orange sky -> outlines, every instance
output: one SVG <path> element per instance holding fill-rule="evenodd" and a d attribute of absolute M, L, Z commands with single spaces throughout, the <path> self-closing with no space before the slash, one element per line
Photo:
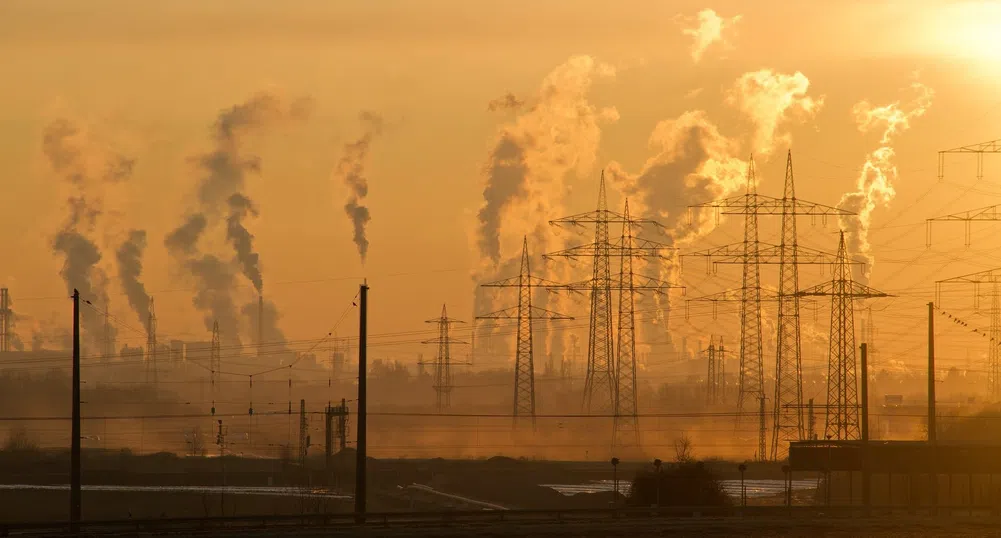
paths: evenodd
<path fill-rule="evenodd" d="M 799 71 L 810 81 L 807 95 L 824 101 L 815 114 L 780 124 L 777 133 L 792 142 L 799 197 L 832 205 L 853 188 L 867 154 L 881 145 L 878 131 L 863 133 L 856 127 L 851 108 L 864 99 L 877 106 L 910 99 L 905 89 L 916 80 L 935 91 L 929 110 L 894 139 L 897 197 L 873 210 L 873 286 L 901 296 L 873 306 L 888 357 L 909 362 L 922 343 L 906 339 L 921 329 L 934 280 L 1001 265 L 994 226 L 976 226 L 973 247 L 964 249 L 962 228 L 937 227 L 931 250 L 924 243 L 924 218 L 994 203 L 1001 160 L 988 158 L 984 182 L 975 186 L 972 158 L 950 158 L 945 184 L 936 179 L 936 150 L 998 138 L 1001 127 L 1001 61 L 983 24 L 998 7 L 988 2 L 799 3 L 795 2 L 605 2 L 579 1 L 480 3 L 457 1 L 407 2 L 172 2 L 161 5 L 123 1 L 76 2 L 7 1 L 0 8 L 0 182 L 0 280 L 10 287 L 18 312 L 40 319 L 69 315 L 58 259 L 48 245 L 66 216 L 64 188 L 41 154 L 42 130 L 56 117 L 72 118 L 106 146 L 137 160 L 132 178 L 106 201 L 119 215 L 113 229 L 144 228 L 149 234 L 144 280 L 156 299 L 162 333 L 203 339 L 202 317 L 194 315 L 188 283 L 170 277 L 163 239 L 193 205 L 196 177 L 188 157 L 210 149 L 210 127 L 219 111 L 267 90 L 290 99 L 311 96 L 315 106 L 309 121 L 272 127 L 249 138 L 248 147 L 261 157 L 262 173 L 249 179 L 247 191 L 260 205 L 260 217 L 248 224 L 260 253 L 266 293 L 283 312 L 281 326 L 290 339 L 320 338 L 342 315 L 364 275 L 372 286 L 372 333 L 422 330 L 444 301 L 453 315 L 468 320 L 472 311 L 471 274 L 482 260 L 475 243 L 475 216 L 483 202 L 484 168 L 500 127 L 517 121 L 517 112 L 488 112 L 486 104 L 508 92 L 534 103 L 545 77 L 577 54 L 614 67 L 615 76 L 595 77 L 584 99 L 597 110 L 614 107 L 619 120 L 602 122 L 588 169 L 572 169 L 562 181 L 573 193 L 549 204 L 573 213 L 591 208 L 599 169 L 613 161 L 633 175 L 658 151 L 647 144 L 657 123 L 700 108 L 738 148 L 735 156 L 746 159 L 754 127 L 724 96 L 742 74 L 765 69 L 789 75 Z M 349 191 L 331 175 L 345 144 L 362 133 L 357 117 L 365 109 L 381 114 L 388 126 L 373 142 L 367 166 L 370 250 L 366 266 L 360 264 L 342 206 Z M 695 62 L 683 28 L 705 7 L 739 20 Z M 736 342 L 735 315 L 724 313 L 715 321 L 703 311 L 687 324 L 679 314 L 672 319 L 671 334 L 696 339 L 723 332 Z M 757 160 L 762 192 L 779 196 L 787 140 L 781 140 L 772 155 Z M 947 327 L 943 362 L 963 365 L 967 343 L 978 358 L 985 348 L 981 338 Z M 738 283 L 739 268 L 729 266 L 705 283 L 699 261 L 684 276 L 693 293 L 716 291 Z M 801 243 L 819 248 L 835 249 L 834 222 L 822 230 L 800 221 Z M 945 304 L 985 327 L 988 319 L 971 311 L 968 291 L 955 291 Z M 694 244 L 702 248 L 739 238 L 740 229 L 732 222 Z M 426 348 L 410 343 L 379 348 L 375 354 L 410 360 Z M 112 313 L 133 321 L 115 280 L 110 284 Z M 820 281 L 819 272 L 806 267 L 799 278 L 804 287 Z M 776 222 L 762 223 L 762 239 L 775 236 Z M 826 335 L 826 310 L 821 308 L 816 330 Z M 577 317 L 586 315 L 583 302 L 569 304 Z M 651 368 L 659 366 L 655 347 L 647 360 Z M 765 268 L 766 284 L 774 282 L 774 269 Z M 517 255 L 507 240 L 503 257 Z M 342 323 L 341 332 L 354 332 L 354 323 Z"/>

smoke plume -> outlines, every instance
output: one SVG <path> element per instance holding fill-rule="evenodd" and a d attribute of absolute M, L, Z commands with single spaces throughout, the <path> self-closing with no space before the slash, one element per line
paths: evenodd
<path fill-rule="evenodd" d="M 249 215 L 256 217 L 258 212 L 252 201 L 241 193 L 234 193 L 228 200 L 230 211 L 227 221 L 227 237 L 236 254 L 236 258 L 242 269 L 243 274 L 252 282 L 259 295 L 262 291 L 263 281 L 259 265 L 259 256 L 253 249 L 253 236 L 243 224 L 243 219 Z"/>
<path fill-rule="evenodd" d="M 203 313 L 206 330 L 211 330 L 214 322 L 218 322 L 224 339 L 239 344 L 239 326 L 235 295 L 237 286 L 236 275 L 237 269 L 261 292 L 263 284 L 259 255 L 254 249 L 253 236 L 245 226 L 245 220 L 258 214 L 256 206 L 246 191 L 247 178 L 261 172 L 260 157 L 248 153 L 244 146 L 247 137 L 288 119 L 300 119 L 309 114 L 311 101 L 299 100 L 287 105 L 277 96 L 262 92 L 243 103 L 221 110 L 211 129 L 212 147 L 208 152 L 196 155 L 191 159 L 199 172 L 197 187 L 198 207 L 188 212 L 176 229 L 169 233 L 164 242 L 179 273 L 191 277 L 195 284 L 194 306 Z M 233 257 L 231 264 L 216 254 L 201 251 L 199 244 L 202 238 L 220 227 L 224 228 L 226 242 L 232 247 Z"/>
<path fill-rule="evenodd" d="M 521 238 L 559 215 L 565 193 L 565 178 L 572 169 L 586 175 L 593 166 L 600 137 L 602 123 L 618 120 L 618 113 L 614 108 L 598 109 L 587 100 L 589 91 L 594 79 L 614 77 L 615 69 L 588 56 L 573 56 L 548 74 L 532 101 L 534 105 L 501 128 L 484 170 L 486 178 L 483 194 L 484 201 L 478 213 L 477 244 L 482 257 L 495 266 L 501 261 L 502 242 L 510 245 L 509 253 L 520 255 Z"/>
<path fill-rule="evenodd" d="M 857 216 L 840 217 L 840 227 L 847 232 L 847 248 L 857 259 L 865 262 L 865 266 L 856 277 L 868 283 L 874 261 L 868 236 L 873 212 L 877 206 L 887 206 L 895 196 L 894 183 L 899 175 L 893 160 L 895 153 L 891 143 L 894 137 L 910 128 L 910 121 L 923 115 L 930 106 L 935 92 L 930 88 L 915 81 L 909 89 L 915 96 L 905 104 L 898 101 L 882 106 L 873 106 L 867 99 L 857 103 L 851 111 L 860 131 L 864 133 L 882 129 L 880 146 L 867 156 L 856 183 L 856 191 L 842 195 L 839 207 L 857 213 Z"/>
<path fill-rule="evenodd" d="M 779 129 L 783 124 L 793 120 L 804 121 L 811 119 L 817 114 L 823 105 L 824 97 L 813 98 L 807 95 L 809 79 L 799 71 L 791 75 L 776 72 L 770 69 L 763 69 L 758 71 L 745 73 L 737 80 L 726 96 L 727 102 L 736 107 L 749 117 L 755 125 L 755 131 L 752 140 L 752 153 L 770 155 L 777 145 L 789 145 L 791 138 L 788 133 L 780 133 Z"/>
<path fill-rule="evenodd" d="M 286 350 L 285 337 L 278 324 L 281 316 L 275 304 L 265 299 L 264 302 L 263 316 L 260 315 L 257 301 L 246 303 L 241 309 L 241 314 L 244 318 L 249 320 L 252 327 L 258 327 L 258 318 L 261 317 L 261 338 L 267 345 L 263 350 L 264 353 L 269 353 Z"/>
<path fill-rule="evenodd" d="M 80 292 L 81 298 L 103 309 L 108 309 L 107 274 L 100 264 L 102 256 L 97 240 L 97 224 L 105 209 L 104 205 L 109 187 L 129 180 L 135 162 L 101 145 L 79 125 L 63 117 L 51 122 L 43 133 L 42 150 L 52 170 L 63 182 L 69 193 L 64 224 L 51 240 L 52 251 L 64 260 L 60 273 L 70 293 L 74 288 Z M 80 314 L 85 337 L 99 350 L 105 333 L 103 321 L 94 309 L 84 308 Z"/>
<path fill-rule="evenodd" d="M 369 112 L 362 112 L 360 119 L 364 126 L 364 132 L 359 138 L 346 144 L 343 149 L 343 154 L 334 175 L 350 188 L 350 195 L 344 206 L 345 212 L 351 221 L 353 228 L 353 240 L 357 247 L 363 265 L 366 259 L 369 243 L 366 234 L 365 227 L 371 219 L 368 208 L 362 204 L 368 193 L 368 183 L 365 173 L 365 165 L 372 140 L 382 132 L 384 122 L 379 115 Z"/>
<path fill-rule="evenodd" d="M 728 18 L 722 18 L 713 9 L 704 9 L 693 17 L 684 17 L 680 20 L 686 26 L 682 28 L 683 34 L 692 38 L 693 42 L 691 50 L 691 55 L 694 62 L 698 63 L 709 48 L 718 41 L 724 46 L 728 44 L 723 32 L 729 32 L 741 18 L 741 14 Z"/>
<path fill-rule="evenodd" d="M 141 324 L 145 323 L 149 308 L 149 295 L 141 279 L 142 271 L 142 258 L 146 245 L 146 232 L 142 230 L 131 230 L 127 238 L 119 247 L 116 253 L 119 279 L 123 290 L 127 297 L 130 305 L 137 316 Z"/>
<path fill-rule="evenodd" d="M 517 110 L 524 106 L 524 101 L 520 100 L 512 93 L 509 92 L 504 95 L 489 102 L 487 107 L 487 111 Z"/>

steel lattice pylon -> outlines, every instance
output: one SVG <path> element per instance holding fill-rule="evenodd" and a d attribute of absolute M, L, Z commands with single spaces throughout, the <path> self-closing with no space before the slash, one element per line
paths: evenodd
<path fill-rule="evenodd" d="M 595 237 L 594 244 L 597 251 L 594 259 L 592 276 L 587 368 L 585 380 L 583 406 L 586 413 L 592 413 L 597 399 L 599 411 L 606 411 L 609 404 L 614 411 L 614 364 L 612 330 L 612 313 L 610 264 L 608 248 L 609 234 L 608 230 L 609 220 L 603 172 L 600 181 L 598 204 L 595 222 Z"/>
<path fill-rule="evenodd" d="M 802 412 L 802 388 L 800 298 L 794 294 L 798 291 L 798 252 L 795 207 L 796 201 L 791 152 L 788 156 L 784 189 L 779 281 L 775 387 L 771 460 L 776 461 L 786 456 L 788 442 L 804 440 L 804 426 Z"/>
<path fill-rule="evenodd" d="M 776 460 L 783 451 L 781 439 L 803 437 L 800 322 L 798 298 L 788 296 L 798 289 L 798 265 L 835 263 L 836 255 L 798 245 L 795 218 L 800 215 L 827 217 L 854 215 L 849 211 L 795 198 L 791 150 L 787 155 L 786 177 L 783 198 L 775 198 L 756 193 L 753 158 L 749 161 L 747 194 L 691 207 L 713 208 L 721 214 L 745 215 L 745 238 L 743 243 L 727 245 L 689 254 L 707 257 L 707 271 L 715 269 L 716 264 L 741 264 L 744 272 L 741 288 L 693 299 L 712 302 L 714 307 L 718 301 L 741 301 L 741 352 L 740 391 L 738 395 L 738 423 L 743 414 L 750 411 L 749 402 L 763 395 L 763 371 L 761 341 L 760 301 L 779 301 L 777 331 L 775 405 L 773 416 L 773 440 L 771 457 Z M 782 216 L 782 237 L 779 245 L 760 242 L 757 236 L 757 215 Z M 778 263 L 780 284 L 778 292 L 761 289 L 758 265 Z M 760 450 L 766 438 L 759 435 L 759 458 L 764 458 L 764 452 Z"/>
<path fill-rule="evenodd" d="M 980 284 L 991 284 L 991 304 L 987 366 L 987 394 L 990 401 L 995 402 L 1001 401 L 1001 347 L 1001 300 L 999 286 L 1001 282 L 1001 268 L 984 271 L 943 280 L 936 282 L 936 304 L 941 304 L 941 285 L 946 284 L 962 284 L 973 285 L 974 289 L 973 293 L 974 307 L 979 309 L 980 289 Z"/>
<path fill-rule="evenodd" d="M 761 304 L 760 269 L 758 262 L 758 243 L 757 212 L 747 210 L 745 216 L 740 313 L 741 332 L 737 410 L 738 423 L 747 401 L 764 398 Z M 753 160 L 748 163 L 747 180 L 747 201 L 753 200 L 756 193 L 756 183 Z"/>
<path fill-rule="evenodd" d="M 707 405 L 716 405 L 722 403 L 725 399 L 725 372 L 724 349 L 721 335 L 718 346 L 715 342 L 715 336 L 711 334 L 708 347 L 704 351 L 707 355 Z"/>
<path fill-rule="evenodd" d="M 828 296 L 832 298 L 831 316 L 827 414 L 825 434 L 828 438 L 838 440 L 855 440 L 860 438 L 858 388 L 854 316 L 854 300 L 865 298 L 888 297 L 889 295 L 853 281 L 843 230 L 840 236 L 838 253 L 831 282 L 796 292 L 796 296 Z"/>
<path fill-rule="evenodd" d="M 636 385 L 636 353 L 634 299 L 633 256 L 631 250 L 633 245 L 628 203 L 626 200 L 623 216 L 625 221 L 622 228 L 621 245 L 625 252 L 620 259 L 620 281 L 622 285 L 619 295 L 618 344 L 615 369 L 615 406 L 613 431 L 615 437 L 612 442 L 617 445 L 640 444 L 640 433 L 638 427 L 638 419 Z"/>
<path fill-rule="evenodd" d="M 456 323 L 464 323 L 459 320 L 448 318 L 445 304 L 443 304 L 440 317 L 428 320 L 425 322 L 436 324 L 438 328 L 438 338 L 424 341 L 423 344 L 437 344 L 438 348 L 434 363 L 434 374 L 433 387 L 436 393 L 436 409 L 439 413 L 450 408 L 451 402 L 450 398 L 453 387 L 451 369 L 452 363 L 450 354 L 451 344 L 459 344 L 464 342 L 453 341 L 450 337 L 450 326 Z"/>
<path fill-rule="evenodd" d="M 514 287 L 518 288 L 518 305 L 516 309 L 506 309 L 491 313 L 476 316 L 476 319 L 517 319 L 517 341 L 516 345 L 513 414 L 515 418 L 530 416 L 534 427 L 536 411 L 536 399 L 534 377 L 534 358 L 533 323 L 537 320 L 569 320 L 573 317 L 532 306 L 532 294 L 534 289 L 553 286 L 555 283 L 531 276 L 530 259 L 526 235 L 523 241 L 520 274 L 516 277 L 484 284 L 483 287 L 503 288 Z"/>
<path fill-rule="evenodd" d="M 611 290 L 619 290 L 618 347 L 612 360 L 589 361 L 585 386 L 584 405 L 585 412 L 593 412 L 594 395 L 598 393 L 603 410 L 605 386 L 611 398 L 611 411 L 613 415 L 613 445 L 639 444 L 639 434 L 636 392 L 636 363 L 634 306 L 636 293 L 647 291 L 662 294 L 668 289 L 681 287 L 650 277 L 636 274 L 633 270 L 633 259 L 664 258 L 664 251 L 673 249 L 668 245 L 636 237 L 633 228 L 645 225 L 661 226 L 657 221 L 630 217 L 627 200 L 623 215 L 607 211 L 603 175 L 599 194 L 599 210 L 593 213 L 569 217 L 553 222 L 561 224 L 593 223 L 604 226 L 605 231 L 596 236 L 596 242 L 546 254 L 547 258 L 563 257 L 567 258 L 590 257 L 595 259 L 595 272 L 590 280 L 552 287 L 579 293 L 591 292 L 591 338 L 598 349 L 589 351 L 589 355 L 598 358 L 604 357 L 605 333 L 610 331 L 610 304 Z M 623 230 L 621 238 L 616 242 L 608 241 L 607 226 L 611 223 L 622 224 Z M 620 257 L 620 272 L 614 279 L 608 273 L 612 257 Z M 611 375 L 606 377 L 605 363 Z M 609 333 L 608 346 L 612 342 Z"/>

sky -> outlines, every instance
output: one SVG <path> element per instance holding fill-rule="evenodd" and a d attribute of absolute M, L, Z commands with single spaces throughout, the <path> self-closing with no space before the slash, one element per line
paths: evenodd
<path fill-rule="evenodd" d="M 741 221 L 701 222 L 695 231 L 683 226 L 686 204 L 739 192 L 748 155 L 754 156 L 760 192 L 780 197 L 787 149 L 792 151 L 799 198 L 834 206 L 848 202 L 866 210 L 869 232 L 850 232 L 852 255 L 867 259 L 867 283 L 897 297 L 871 302 L 884 360 L 914 365 L 921 360 L 926 302 L 934 300 L 934 281 L 1001 265 L 995 224 L 975 225 L 971 247 L 964 246 L 962 226 L 936 225 L 931 247 L 926 246 L 925 218 L 996 203 L 1001 159 L 986 156 L 984 179 L 977 181 L 973 157 L 949 156 L 944 180 L 937 179 L 937 151 L 999 138 L 1001 121 L 1001 39 L 989 23 L 1001 19 L 1001 2 L 815 2 L 515 1 L 500 3 L 452 1 L 232 2 L 12 1 L 0 5 L 0 185 L 0 281 L 12 291 L 22 341 L 68 323 L 67 283 L 62 276 L 69 232 L 86 237 L 98 251 L 107 282 L 92 301 L 115 316 L 121 341 L 142 342 L 141 319 L 119 280 L 118 250 L 133 229 L 146 232 L 139 281 L 154 299 L 162 336 L 206 340 L 214 308 L 235 312 L 233 331 L 245 342 L 253 339 L 252 324 L 239 311 L 258 297 L 250 272 L 229 234 L 233 222 L 249 237 L 265 298 L 281 316 L 274 324 L 293 343 L 356 331 L 351 306 L 363 278 L 370 284 L 370 332 L 419 335 L 446 303 L 450 315 L 468 321 L 483 310 L 516 304 L 513 294 L 474 304 L 475 283 L 508 276 L 526 233 L 540 274 L 569 279 L 584 269 L 543 265 L 537 254 L 585 239 L 569 230 L 557 235 L 547 221 L 594 208 L 600 170 L 606 169 L 610 204 L 618 209 L 628 195 L 634 212 L 666 221 L 682 249 L 702 249 L 739 240 Z M 688 287 L 685 296 L 671 295 L 670 337 L 697 342 L 719 333 L 736 342 L 736 304 L 723 306 L 714 320 L 706 306 L 692 305 L 688 321 L 680 314 L 686 299 L 739 285 L 739 267 L 727 266 L 707 277 L 700 260 L 689 260 L 684 269 L 645 267 Z M 987 326 L 988 318 L 972 309 L 972 289 L 948 289 L 941 306 L 970 324 L 943 328 L 943 363 L 959 365 L 986 353 L 986 343 L 969 328 Z M 825 304 L 805 304 L 806 357 L 816 362 L 828 329 Z M 840 222 L 799 219 L 800 244 L 833 252 Z M 168 249 L 164 240 L 195 214 L 209 223 L 196 252 Z M 668 368 L 655 328 L 639 339 L 645 368 Z M 378 348 L 377 355 L 407 360 L 433 351 L 415 338 Z M 209 256 L 218 263 L 228 291 L 221 295 L 191 263 Z M 585 301 L 563 300 L 553 303 L 579 318 L 586 315 Z M 804 287 L 821 282 L 827 273 L 805 266 L 799 277 Z M 777 240 L 777 219 L 762 218 L 762 240 Z M 92 212 L 81 215 L 67 199 L 83 195 Z M 365 260 L 361 259 L 356 222 L 364 222 Z M 483 366 L 510 365 L 508 356 L 491 356 Z M 774 286 L 775 267 L 765 267 L 763 282 Z M 235 210 L 234 193 L 249 202 Z M 872 175 L 892 170 L 889 183 Z"/>

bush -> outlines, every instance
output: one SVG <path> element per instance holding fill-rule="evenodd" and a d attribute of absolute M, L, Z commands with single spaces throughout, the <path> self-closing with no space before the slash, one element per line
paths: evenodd
<path fill-rule="evenodd" d="M 652 506 L 656 505 L 663 506 L 726 506 L 731 502 L 717 478 L 702 462 L 688 461 L 665 467 L 659 472 L 655 470 L 642 471 L 634 478 L 628 502 L 632 506 Z"/>

